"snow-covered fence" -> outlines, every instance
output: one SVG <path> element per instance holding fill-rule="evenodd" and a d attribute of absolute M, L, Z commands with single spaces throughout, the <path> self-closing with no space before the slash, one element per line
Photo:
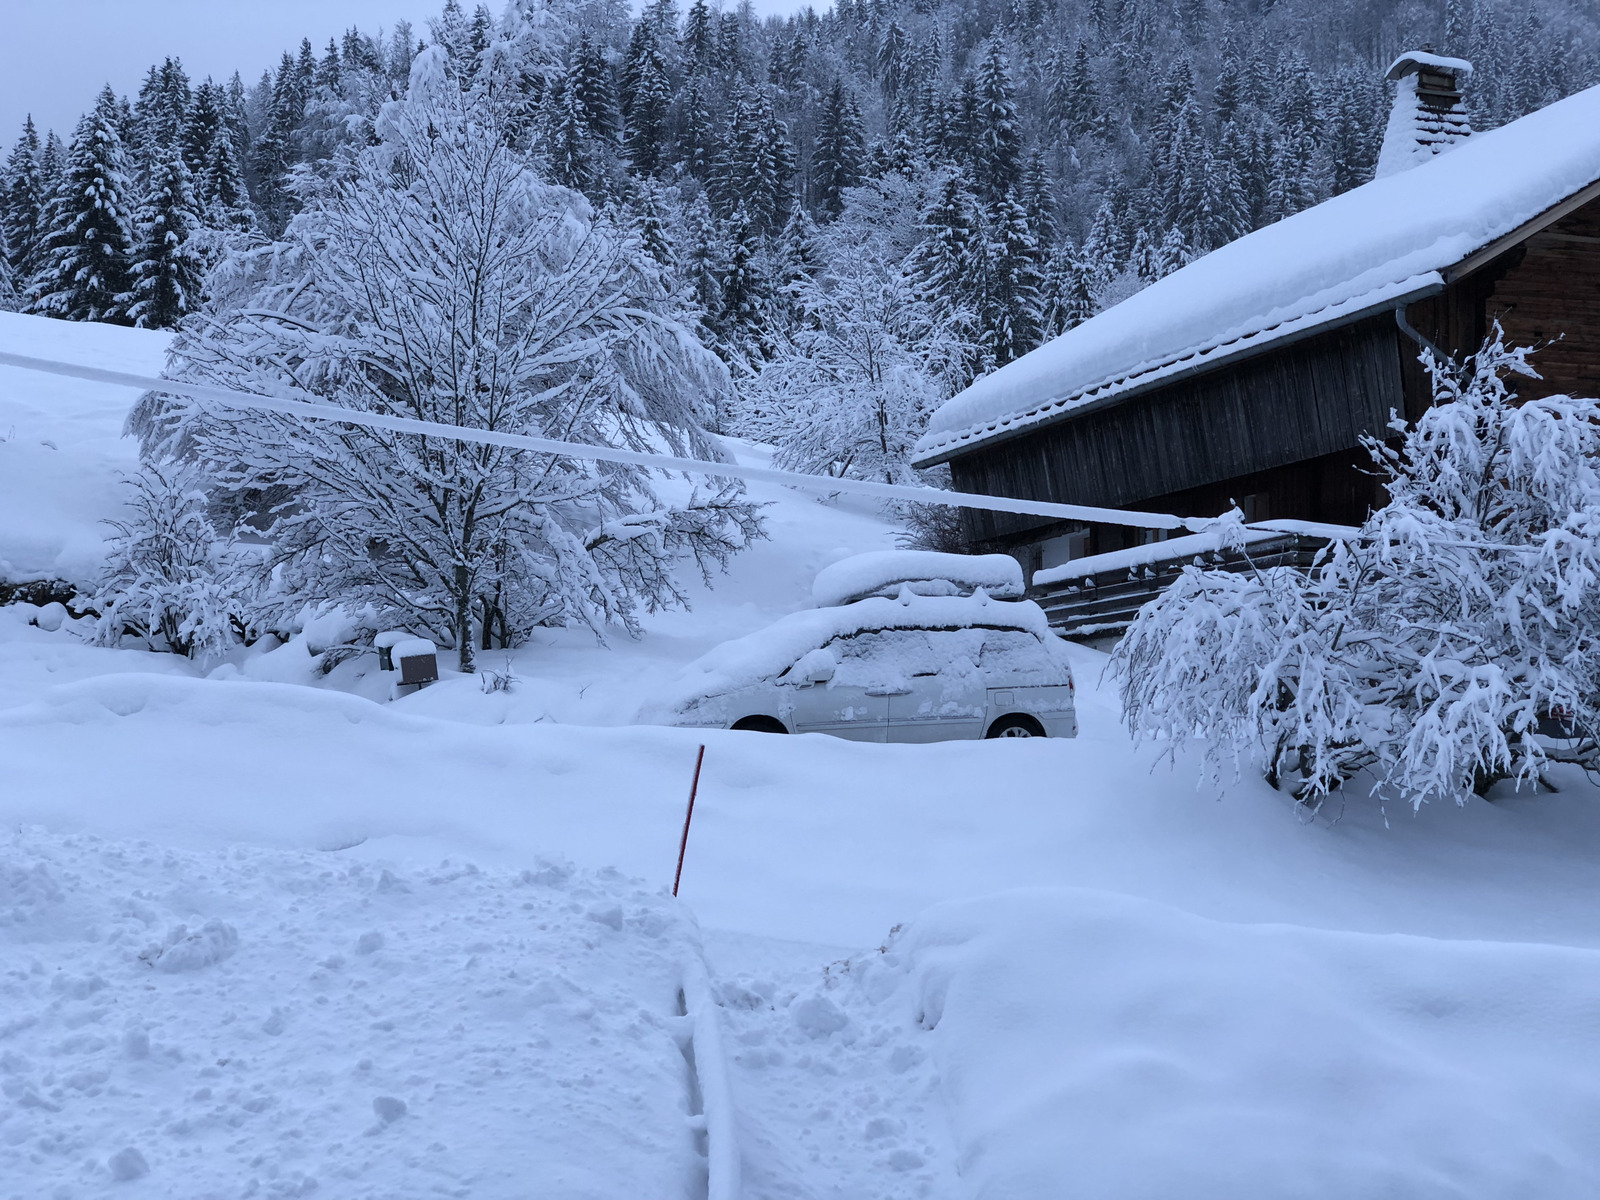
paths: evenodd
<path fill-rule="evenodd" d="M 960 508 L 969 508 L 1148 529 L 1202 529 L 1212 523 L 1210 518 L 1182 518 L 1166 514 L 1029 500 L 813 475 L 725 462 L 715 462 L 424 421 L 277 396 L 266 396 L 207 385 L 197 385 L 0 351 L 0 365 L 214 403 L 230 408 L 265 411 L 427 436 L 441 437 L 575 458 L 752 481 L 769 482 L 828 495 L 840 494 Z"/>
<path fill-rule="evenodd" d="M 688 1055 L 698 1088 L 705 1131 L 708 1179 L 707 1200 L 737 1200 L 741 1190 L 741 1168 L 730 1079 L 716 1015 L 716 1004 L 703 961 L 696 954 L 684 960 L 680 985 L 690 1051 Z"/>
<path fill-rule="evenodd" d="M 1142 608 L 1178 580 L 1187 565 L 1232 572 L 1291 567 L 1302 571 L 1310 569 L 1317 551 L 1336 538 L 1355 535 L 1355 528 L 1291 521 L 1268 521 L 1246 526 L 1234 533 L 1239 544 L 1230 544 L 1220 529 L 1075 560 L 1034 574 L 1035 599 L 1045 610 L 1053 627 L 1065 637 L 1084 638 L 1119 635 L 1134 622 Z"/>

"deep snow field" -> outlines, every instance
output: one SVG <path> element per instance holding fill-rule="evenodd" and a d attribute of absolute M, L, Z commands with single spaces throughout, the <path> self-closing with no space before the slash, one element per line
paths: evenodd
<path fill-rule="evenodd" d="M 744 1198 L 760 1198 L 1591 1197 L 1600 1193 L 1600 796 L 1582 777 L 1557 776 L 1560 791 L 1409 811 L 1354 794 L 1310 823 L 1259 780 L 1198 787 L 1193 763 L 1130 747 L 1097 653 L 1077 648 L 1079 739 L 893 746 L 635 726 L 630 716 L 649 691 L 706 648 L 808 605 L 815 572 L 845 555 L 895 544 L 873 509 L 760 486 L 770 532 L 685 613 L 655 614 L 639 642 L 552 631 L 509 657 L 515 690 L 491 695 L 459 674 L 397 702 L 368 658 L 319 675 L 312 654 L 340 634 L 332 620 L 202 672 L 175 656 L 87 647 L 60 613 L 0 609 L 0 1196 L 703 1197 L 710 1102 L 693 1086 L 679 985 L 704 960 L 729 1075 Z M 116 436 L 132 394 L 0 368 L 0 576 L 86 578 L 133 447 Z M 0 315 L 0 348 L 156 373 L 163 336 Z M 679 902 L 669 892 L 689 779 L 699 743 L 708 746 Z"/>

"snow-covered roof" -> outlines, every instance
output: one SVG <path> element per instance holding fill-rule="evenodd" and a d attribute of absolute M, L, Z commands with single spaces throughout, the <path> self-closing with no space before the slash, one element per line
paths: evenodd
<path fill-rule="evenodd" d="M 968 387 L 935 413 L 913 456 L 916 466 L 930 466 L 969 449 L 1132 394 L 1178 375 L 1201 371 L 1286 338 L 1361 317 L 1438 291 L 1450 269 L 1600 180 L 1600 91 L 1597 85 L 1495 130 L 1477 134 L 1415 168 L 1378 179 L 1223 246 Z"/>
<path fill-rule="evenodd" d="M 890 550 L 859 554 L 831 564 L 818 573 L 813 584 L 813 601 L 817 607 L 839 606 L 879 594 L 893 594 L 905 583 L 918 595 L 956 595 L 971 592 L 980 587 L 996 598 L 1020 598 L 1025 590 L 1021 567 L 1016 559 L 1006 554 L 970 555 L 913 550 Z"/>

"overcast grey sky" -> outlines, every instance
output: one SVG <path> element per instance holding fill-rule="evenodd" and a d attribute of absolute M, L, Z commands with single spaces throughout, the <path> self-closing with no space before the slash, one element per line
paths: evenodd
<path fill-rule="evenodd" d="M 0 0 L 6 35 L 0 38 L 0 153 L 10 150 L 29 111 L 42 131 L 52 126 L 65 140 L 102 85 L 109 81 L 119 94 L 134 95 L 148 67 L 168 55 L 178 56 L 196 82 L 209 74 L 223 80 L 237 68 L 249 83 L 307 36 L 319 50 L 353 24 L 369 32 L 405 19 L 424 30 L 426 19 L 440 11 L 445 0 Z M 756 0 L 757 12 L 784 11 L 800 6 L 787 0 Z M 497 14 L 504 0 L 489 0 Z M 469 11 L 477 0 L 463 0 Z"/>
<path fill-rule="evenodd" d="M 52 126 L 65 140 L 99 88 L 108 81 L 121 94 L 133 95 L 149 66 L 168 55 L 178 56 L 196 82 L 208 74 L 224 79 L 238 68 L 249 83 L 308 35 L 319 49 L 352 24 L 369 31 L 405 18 L 420 26 L 443 6 L 443 0 L 4 0 L 6 36 L 0 39 L 0 147 L 10 149 L 29 111 L 41 129 Z"/>

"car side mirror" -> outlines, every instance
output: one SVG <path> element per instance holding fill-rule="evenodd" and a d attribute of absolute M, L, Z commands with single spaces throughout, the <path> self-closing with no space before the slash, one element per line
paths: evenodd
<path fill-rule="evenodd" d="M 789 674 L 801 686 L 828 683 L 834 677 L 836 662 L 831 652 L 821 647 L 809 652 L 796 662 Z"/>

